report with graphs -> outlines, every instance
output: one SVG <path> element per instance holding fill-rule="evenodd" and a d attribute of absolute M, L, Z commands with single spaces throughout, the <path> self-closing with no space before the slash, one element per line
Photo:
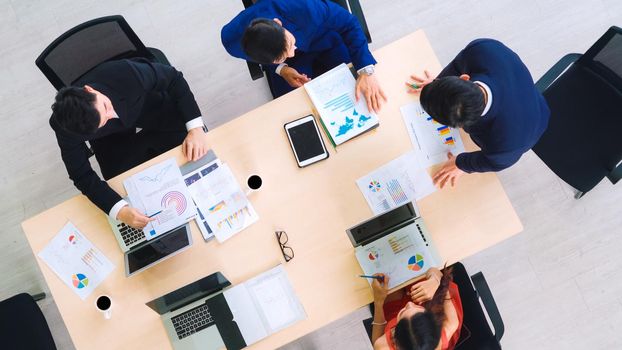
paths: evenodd
<path fill-rule="evenodd" d="M 332 144 L 337 146 L 379 125 L 379 117 L 368 110 L 366 100 L 362 95 L 357 102 L 355 96 L 355 90 L 356 82 L 350 70 L 346 64 L 342 64 L 306 83 L 304 86 L 320 117 L 321 123 Z"/>

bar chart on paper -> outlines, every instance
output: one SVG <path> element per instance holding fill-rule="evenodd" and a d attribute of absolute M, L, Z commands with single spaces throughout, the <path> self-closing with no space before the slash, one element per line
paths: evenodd
<path fill-rule="evenodd" d="M 419 153 L 419 158 L 424 167 L 428 167 L 443 162 L 447 160 L 447 153 L 451 152 L 456 155 L 465 151 L 463 143 L 458 130 L 439 123 L 433 119 L 430 115 L 425 112 L 419 102 L 415 102 L 401 107 L 401 112 L 414 148 L 423 151 Z"/>

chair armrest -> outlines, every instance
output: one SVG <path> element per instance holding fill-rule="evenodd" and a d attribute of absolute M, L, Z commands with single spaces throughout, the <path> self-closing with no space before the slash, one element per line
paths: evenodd
<path fill-rule="evenodd" d="M 46 295 L 43 291 L 42 293 L 34 294 L 36 295 L 31 295 L 35 301 L 38 301 L 43 299 L 47 296 Z"/>
<path fill-rule="evenodd" d="M 169 61 L 162 51 L 156 48 L 147 47 L 147 49 L 154 57 L 156 62 L 159 63 L 167 65 L 171 65 Z"/>
<path fill-rule="evenodd" d="M 609 180 L 614 184 L 616 184 L 622 177 L 622 159 L 616 166 L 613 170 L 606 175 Z"/>
<path fill-rule="evenodd" d="M 535 85 L 538 90 L 542 93 L 573 63 L 582 56 L 580 55 L 582 54 L 572 53 L 564 56 L 537 81 Z"/>
<path fill-rule="evenodd" d="M 495 338 L 500 341 L 504 333 L 504 324 L 489 287 L 481 271 L 471 276 L 471 279 L 480 298 L 493 325 L 495 333 Z"/>

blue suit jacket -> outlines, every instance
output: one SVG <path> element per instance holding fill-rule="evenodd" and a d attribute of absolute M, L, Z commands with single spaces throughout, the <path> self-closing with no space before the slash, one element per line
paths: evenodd
<path fill-rule="evenodd" d="M 472 42 L 440 73 L 438 77 L 466 74 L 471 75 L 471 81 L 481 81 L 490 87 L 492 94 L 492 104 L 490 109 L 476 124 L 463 128 L 480 147 L 481 151 L 463 153 L 457 156 L 456 165 L 465 172 L 477 172 L 500 171 L 516 163 L 523 154 L 535 145 L 547 127 L 550 114 L 548 106 L 543 96 L 536 88 L 527 68 L 516 54 L 500 42 L 492 39 L 479 39 Z"/>
<path fill-rule="evenodd" d="M 359 69 L 376 62 L 368 48 L 366 37 L 355 16 L 351 14 L 340 6 L 328 0 L 260 0 L 255 4 L 237 15 L 233 20 L 223 27 L 221 34 L 222 43 L 229 54 L 245 60 L 249 60 L 241 47 L 241 41 L 244 32 L 252 20 L 259 18 L 278 19 L 282 21 L 283 27 L 292 33 L 296 39 L 296 47 L 303 52 L 320 52 L 334 47 L 337 41 L 341 38 L 347 47 L 355 69 Z"/>

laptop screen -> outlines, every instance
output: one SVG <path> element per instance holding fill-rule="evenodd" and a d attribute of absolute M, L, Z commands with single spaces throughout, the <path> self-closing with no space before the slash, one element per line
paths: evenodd
<path fill-rule="evenodd" d="M 189 304 L 195 301 L 215 293 L 231 285 L 231 284 L 219 271 L 187 285 L 151 301 L 145 304 L 160 314 L 166 313 Z"/>
<path fill-rule="evenodd" d="M 128 274 L 131 274 L 159 261 L 185 247 L 190 245 L 188 227 L 188 225 L 184 225 L 152 240 L 144 243 L 127 253 L 127 262 Z"/>
<path fill-rule="evenodd" d="M 371 239 L 376 235 L 401 224 L 418 216 L 412 203 L 410 202 L 401 206 L 379 215 L 347 230 L 354 246 L 356 246 Z"/>

